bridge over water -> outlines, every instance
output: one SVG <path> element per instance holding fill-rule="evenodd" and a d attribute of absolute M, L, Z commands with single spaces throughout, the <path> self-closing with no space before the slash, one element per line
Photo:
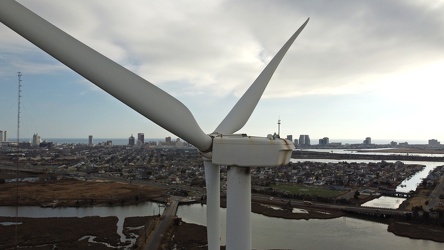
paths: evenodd
<path fill-rule="evenodd" d="M 409 198 L 413 196 L 413 194 L 408 192 L 400 192 L 392 190 L 381 190 L 379 191 L 382 195 L 386 196 L 397 197 L 405 198 Z"/>
<path fill-rule="evenodd" d="M 344 208 L 343 207 L 343 211 L 347 213 L 351 213 L 365 215 L 369 216 L 382 217 L 382 216 L 386 217 L 391 216 L 404 217 L 411 213 L 412 212 L 407 210 L 391 209 L 387 208 L 369 207 L 355 207 L 349 206 Z"/>

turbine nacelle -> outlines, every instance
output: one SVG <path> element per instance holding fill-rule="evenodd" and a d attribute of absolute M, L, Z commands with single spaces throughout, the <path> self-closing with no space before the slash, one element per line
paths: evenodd
<path fill-rule="evenodd" d="M 213 164 L 218 165 L 248 167 L 273 167 L 282 166 L 288 164 L 294 147 L 293 143 L 288 140 L 279 138 L 275 138 L 271 136 L 267 137 L 260 137 L 248 136 L 245 134 L 235 134 L 233 135 L 220 135 L 213 138 L 213 148 L 211 160 Z"/>

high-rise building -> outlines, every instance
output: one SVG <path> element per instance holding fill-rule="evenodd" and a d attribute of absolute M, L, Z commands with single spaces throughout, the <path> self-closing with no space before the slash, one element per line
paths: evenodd
<path fill-rule="evenodd" d="M 299 138 L 299 145 L 301 146 L 305 145 L 305 135 L 300 135 Z"/>
<path fill-rule="evenodd" d="M 0 130 L 0 142 L 6 142 L 7 140 L 7 131 L 5 130 L 1 131 L 3 130 Z"/>
<path fill-rule="evenodd" d="M 32 146 L 39 146 L 40 142 L 41 144 L 41 139 L 39 135 L 37 134 L 39 133 L 35 133 L 33 136 L 32 141 Z"/>
<path fill-rule="evenodd" d="M 309 135 L 305 135 L 305 145 L 307 146 L 312 145 L 310 143 L 310 139 Z"/>
<path fill-rule="evenodd" d="M 364 145 L 371 145 L 371 137 L 366 137 L 364 141 L 363 142 Z"/>
<path fill-rule="evenodd" d="M 135 144 L 135 139 L 131 133 L 131 136 L 129 138 L 129 143 L 128 144 L 132 146 L 136 145 Z"/>
<path fill-rule="evenodd" d="M 310 139 L 309 135 L 300 135 L 299 140 L 299 145 L 302 146 L 309 146 L 310 144 Z"/>
<path fill-rule="evenodd" d="M 328 145 L 329 143 L 329 138 L 327 137 L 323 137 L 325 138 L 319 139 L 319 145 Z"/>
<path fill-rule="evenodd" d="M 438 140 L 434 139 L 430 139 L 429 141 L 428 139 L 428 145 L 432 147 L 436 147 L 440 145 L 440 142 Z"/>
<path fill-rule="evenodd" d="M 144 133 L 138 133 L 137 145 L 142 146 L 144 145 Z"/>
<path fill-rule="evenodd" d="M 286 139 L 290 141 L 293 141 L 293 135 L 287 135 Z"/>
<path fill-rule="evenodd" d="M 88 144 L 89 146 L 93 146 L 93 135 L 89 135 L 88 140 Z"/>
<path fill-rule="evenodd" d="M 165 137 L 165 144 L 167 145 L 171 145 L 171 137 Z"/>

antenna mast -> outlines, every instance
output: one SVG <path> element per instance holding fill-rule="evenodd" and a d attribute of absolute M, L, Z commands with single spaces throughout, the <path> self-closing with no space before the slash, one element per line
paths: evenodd
<path fill-rule="evenodd" d="M 18 246 L 18 219 L 19 195 L 18 197 L 19 191 L 18 193 L 19 185 L 19 161 L 20 145 L 19 141 L 20 135 L 19 130 L 20 132 L 20 118 L 21 98 L 21 76 L 22 76 L 21 72 L 18 72 L 18 103 L 17 124 L 17 143 L 16 164 L 16 211 L 15 236 L 15 241 L 16 249 Z"/>
<path fill-rule="evenodd" d="M 22 82 L 21 77 L 22 76 L 21 72 L 18 72 L 18 105 L 17 122 L 17 142 L 19 146 L 19 135 L 20 121 L 20 117 L 21 99 L 21 80 Z"/>

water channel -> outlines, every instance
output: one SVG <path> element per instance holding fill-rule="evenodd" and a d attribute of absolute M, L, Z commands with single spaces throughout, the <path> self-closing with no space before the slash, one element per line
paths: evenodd
<path fill-rule="evenodd" d="M 95 207 L 85 207 L 77 208 L 73 207 L 51 208 L 44 208 L 36 206 L 20 206 L 18 212 L 19 217 L 38 218 L 76 217 L 80 218 L 84 217 L 95 216 L 105 217 L 110 216 L 115 216 L 118 218 L 117 227 L 117 233 L 120 237 L 121 242 L 131 241 L 132 243 L 136 242 L 132 239 L 128 239 L 123 233 L 123 225 L 126 217 L 147 216 L 157 215 L 163 213 L 164 207 L 158 206 L 157 203 L 147 202 L 142 204 L 127 206 L 103 207 L 99 206 Z M 0 216 L 9 217 L 15 217 L 16 213 L 15 207 L 9 206 L 0 206 Z M 10 225 L 12 227 L 14 219 L 12 218 L 11 222 L 2 223 L 3 226 Z"/>
<path fill-rule="evenodd" d="M 307 220 L 292 220 L 268 217 L 258 214 L 252 213 L 252 244 L 254 249 L 354 249 L 370 250 L 377 249 L 402 249 L 406 250 L 415 249 L 432 249 L 434 250 L 443 249 L 444 244 L 426 240 L 415 240 L 404 237 L 400 237 L 388 232 L 386 224 L 344 217 L 334 219 L 322 220 L 313 219 Z M 187 206 L 180 206 L 177 214 L 186 222 L 202 225 L 206 225 L 206 206 L 196 204 Z M 220 219 L 221 227 L 221 242 L 225 245 L 225 225 L 226 209 L 221 209 L 221 215 Z"/>
<path fill-rule="evenodd" d="M 312 219 L 308 220 L 292 220 L 268 217 L 252 213 L 252 219 L 253 247 L 257 249 L 433 249 L 443 249 L 444 243 L 439 243 L 427 240 L 416 240 L 397 236 L 387 231 L 387 225 L 379 223 L 351 218 L 343 217 L 335 219 L 323 220 Z M 147 216 L 162 213 L 163 209 L 155 203 L 148 202 L 138 205 L 111 207 L 60 208 L 19 207 L 19 216 L 36 218 L 53 217 L 118 216 L 118 233 L 121 237 L 122 242 L 127 240 L 122 232 L 124 218 L 136 216 Z M 176 214 L 186 222 L 202 225 L 206 225 L 206 206 L 197 204 L 185 206 L 180 206 Z M 422 178 L 426 177 L 429 171 L 444 163 L 422 162 L 403 162 L 407 164 L 422 164 L 427 166 L 424 170 L 403 183 L 407 187 L 397 190 L 414 190 Z M 221 209 L 221 242 L 225 245 L 225 227 L 226 209 Z M 0 207 L 0 216 L 15 217 L 15 207 Z M 394 198 L 396 201 L 382 201 L 386 207 L 392 206 L 402 198 Z M 318 159 L 309 161 L 324 162 L 344 162 L 335 160 Z M 361 162 L 370 162 L 366 160 Z"/>
<path fill-rule="evenodd" d="M 424 169 L 413 176 L 405 180 L 397 187 L 396 191 L 401 192 L 408 192 L 412 190 L 416 190 L 418 184 L 421 183 L 422 179 L 427 177 L 430 171 L 434 169 L 438 166 L 444 165 L 444 162 L 438 162 L 416 161 L 401 161 L 405 164 L 411 164 L 424 165 L 425 167 Z M 383 196 L 381 198 L 375 199 L 363 204 L 363 206 L 378 207 L 388 208 L 392 208 L 396 209 L 406 198 L 393 197 L 389 197 Z M 330 163 L 350 162 L 363 163 L 373 163 L 382 162 L 379 160 L 358 160 L 360 159 L 352 160 L 347 160 L 325 159 L 311 159 L 307 161 L 313 162 Z M 297 162 L 302 160 L 296 159 L 291 159 L 291 162 Z M 348 152 L 341 149 L 341 153 Z M 388 162 L 396 162 L 394 161 L 385 161 Z"/>

